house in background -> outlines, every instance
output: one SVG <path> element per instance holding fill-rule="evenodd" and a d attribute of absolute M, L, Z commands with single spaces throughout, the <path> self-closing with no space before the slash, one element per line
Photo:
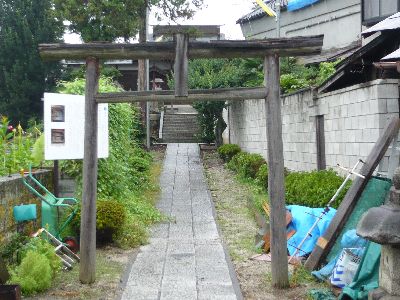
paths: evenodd
<path fill-rule="evenodd" d="M 398 0 L 384 1 L 375 0 L 369 1 L 359 1 L 359 10 L 353 24 L 349 20 L 348 27 L 358 27 L 359 35 L 353 35 L 354 39 L 358 40 L 359 46 L 347 53 L 345 58 L 336 66 L 336 72 L 319 87 L 312 87 L 287 95 L 282 95 L 282 127 L 285 167 L 298 171 L 333 168 L 338 164 L 351 168 L 359 158 L 365 159 L 382 133 L 383 129 L 391 118 L 399 116 L 399 81 L 400 75 L 397 71 L 397 64 L 389 63 L 378 63 L 386 56 L 399 51 L 400 43 L 400 13 L 395 13 L 369 29 L 365 25 L 373 24 L 382 18 L 391 8 L 398 10 Z M 228 126 L 226 132 L 226 142 L 237 144 L 245 151 L 262 154 L 267 160 L 267 147 L 265 101 L 261 100 L 231 102 L 225 115 L 225 119 Z M 336 20 L 328 21 L 333 12 L 327 12 L 326 22 L 319 26 L 315 25 L 312 34 L 325 34 L 325 53 L 330 50 L 329 45 L 333 46 L 328 37 L 335 33 L 342 41 L 344 46 L 352 40 L 336 27 Z M 354 3 L 354 9 L 357 1 L 325 0 L 315 1 L 315 4 L 295 11 L 284 11 L 282 18 L 314 11 L 322 6 Z M 389 150 L 376 171 L 385 174 L 389 168 L 389 157 L 393 150 Z M 276 26 L 275 19 L 259 15 L 254 21 L 268 23 L 270 27 Z M 283 24 L 283 32 L 288 26 L 288 19 Z M 265 33 L 259 33 L 259 38 L 266 38 Z M 351 13 L 346 18 L 352 18 Z M 304 21 L 310 22 L 312 18 Z M 330 22 L 330 26 L 325 25 Z"/>
<path fill-rule="evenodd" d="M 354 52 L 353 51 L 361 46 L 361 32 L 366 28 L 363 26 L 370 26 L 375 24 L 400 10 L 400 0 L 290 0 L 281 0 L 280 32 L 279 33 L 281 37 L 303 36 L 324 34 L 323 54 L 303 60 L 304 63 L 310 63 L 336 59 L 346 57 Z M 273 38 L 277 36 L 277 27 L 276 18 L 267 16 L 260 7 L 250 13 L 240 18 L 237 22 L 241 27 L 243 34 L 246 39 L 254 39 Z M 272 8 L 275 0 L 264 1 Z"/>

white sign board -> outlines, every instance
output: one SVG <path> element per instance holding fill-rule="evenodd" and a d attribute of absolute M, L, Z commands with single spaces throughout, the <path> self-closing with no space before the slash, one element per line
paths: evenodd
<path fill-rule="evenodd" d="M 85 100 L 85 96 L 64 94 L 44 93 L 44 123 L 45 145 L 45 160 L 52 160 L 83 159 L 84 153 L 84 122 Z M 108 104 L 98 104 L 98 158 L 107 158 L 109 153 L 108 128 Z"/>

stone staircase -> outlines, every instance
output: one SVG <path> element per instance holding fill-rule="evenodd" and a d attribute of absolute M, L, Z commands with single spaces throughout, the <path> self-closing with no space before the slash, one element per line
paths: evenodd
<path fill-rule="evenodd" d="M 166 110 L 164 116 L 162 141 L 165 143 L 196 143 L 199 141 L 196 137 L 199 131 L 199 127 L 197 121 L 197 113 L 192 107 L 184 106 L 175 106 L 173 110 L 169 109 Z"/>

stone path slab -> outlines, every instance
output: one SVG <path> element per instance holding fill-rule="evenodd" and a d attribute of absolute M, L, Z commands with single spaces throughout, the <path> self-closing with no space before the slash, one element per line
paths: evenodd
<path fill-rule="evenodd" d="M 163 169 L 160 180 L 161 190 L 161 199 L 157 207 L 166 215 L 171 218 L 170 222 L 157 225 L 153 228 L 149 245 L 142 247 L 133 265 L 121 299 L 149 300 L 156 299 L 174 299 L 179 300 L 192 299 L 218 299 L 225 300 L 242 299 L 236 276 L 222 243 L 214 217 L 214 209 L 211 197 L 204 177 L 198 144 L 168 144 Z"/>

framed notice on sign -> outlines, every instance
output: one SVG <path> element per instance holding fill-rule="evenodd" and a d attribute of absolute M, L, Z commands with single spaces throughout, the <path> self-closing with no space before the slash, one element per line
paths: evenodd
<path fill-rule="evenodd" d="M 65 106 L 63 105 L 55 105 L 51 106 L 51 122 L 65 122 Z"/>
<path fill-rule="evenodd" d="M 65 142 L 65 129 L 51 129 L 51 143 L 54 144 L 64 144 Z"/>
<path fill-rule="evenodd" d="M 63 94 L 45 93 L 44 98 L 44 116 L 45 152 L 45 160 L 52 160 L 83 159 L 84 151 L 84 120 L 85 96 Z M 98 158 L 104 158 L 108 157 L 109 150 L 108 139 L 108 104 L 98 104 Z"/>

